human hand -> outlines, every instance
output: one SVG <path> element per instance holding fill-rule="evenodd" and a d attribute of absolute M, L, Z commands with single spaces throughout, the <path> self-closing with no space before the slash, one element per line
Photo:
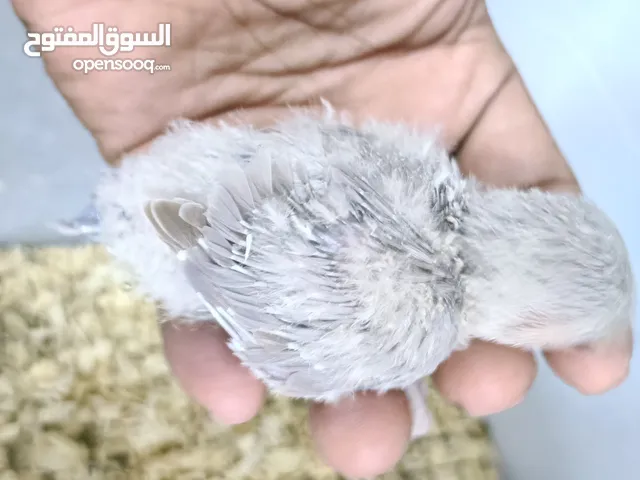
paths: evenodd
<path fill-rule="evenodd" d="M 50 30 L 55 26 L 72 26 L 77 30 L 89 29 L 93 21 L 118 26 L 121 31 L 154 31 L 161 22 L 172 23 L 172 48 L 145 48 L 118 57 L 146 57 L 171 66 L 170 73 L 96 72 L 84 75 L 71 69 L 72 59 L 87 57 L 86 49 L 64 48 L 42 55 L 48 72 L 77 115 L 93 135 L 106 159 L 115 164 L 122 155 L 145 147 L 173 118 L 184 117 L 200 120 L 234 119 L 261 124 L 297 105 L 317 104 L 321 96 L 338 109 L 349 111 L 354 117 L 406 122 L 428 128 L 440 125 L 445 143 L 456 156 L 462 170 L 492 185 L 578 190 L 576 181 L 531 101 L 513 63 L 500 44 L 482 1 L 446 0 L 345 1 L 261 0 L 169 0 L 163 1 L 13 0 L 17 12 L 32 31 Z M 403 453 L 410 435 L 410 415 L 407 400 L 400 391 L 381 396 L 362 394 L 333 406 L 312 405 L 310 415 L 313 437 L 322 456 L 336 469 L 350 476 L 371 476 L 391 468 Z M 223 331 L 208 324 L 186 329 L 175 320 L 162 326 L 168 361 L 185 390 L 211 411 L 214 418 L 225 423 L 240 423 L 256 415 L 262 404 L 266 390 L 229 352 Z M 434 382 L 442 394 L 474 415 L 484 415 L 510 408 L 522 399 L 536 375 L 536 364 L 531 353 L 478 341 L 467 350 L 455 353 L 434 375 Z M 617 385 L 626 377 L 631 350 L 630 337 L 614 347 L 594 345 L 546 353 L 547 362 L 564 381 L 585 393 L 600 393 Z"/>

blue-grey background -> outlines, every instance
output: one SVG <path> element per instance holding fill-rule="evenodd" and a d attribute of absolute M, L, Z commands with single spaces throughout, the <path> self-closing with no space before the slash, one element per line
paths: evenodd
<path fill-rule="evenodd" d="M 640 2 L 634 0 L 539 0 L 532 2 L 505 0 L 489 0 L 490 9 L 504 42 L 513 55 L 537 103 L 587 193 L 617 222 L 629 246 L 636 272 L 640 274 L 640 87 Z M 46 224 L 56 219 L 73 217 L 85 206 L 102 164 L 94 144 L 49 82 L 39 62 L 21 53 L 25 33 L 5 0 L 0 5 L 0 191 L 0 243 L 48 243 L 61 240 Z M 557 380 L 543 363 L 536 383 L 523 405 L 489 419 L 504 460 L 505 477 L 512 480 L 630 480 L 640 478 L 640 361 L 635 357 L 629 381 L 615 391 L 599 397 L 583 397 Z"/>

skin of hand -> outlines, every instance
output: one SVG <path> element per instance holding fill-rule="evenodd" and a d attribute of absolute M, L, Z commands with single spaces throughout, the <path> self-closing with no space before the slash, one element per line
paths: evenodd
<path fill-rule="evenodd" d="M 226 119 L 263 125 L 292 107 L 318 105 L 321 97 L 355 117 L 404 122 L 424 128 L 440 127 L 444 142 L 458 160 L 462 170 L 489 184 L 578 191 L 576 180 L 526 91 L 525 85 L 496 34 L 483 0 L 180 0 L 101 0 L 13 0 L 15 11 L 30 31 L 50 31 L 55 26 L 73 26 L 76 31 L 89 30 L 94 21 L 132 32 L 156 31 L 159 23 L 172 24 L 172 47 L 142 47 L 114 58 L 151 58 L 172 68 L 167 72 L 76 72 L 71 66 L 73 59 L 91 56 L 86 47 L 64 47 L 43 55 L 44 67 L 81 122 L 90 130 L 106 160 L 116 165 L 121 155 L 143 148 L 173 120 L 182 117 L 203 121 Z M 332 406 L 314 404 L 310 409 L 311 431 L 319 453 L 329 465 L 347 476 L 369 477 L 389 470 L 403 454 L 411 434 L 408 401 L 400 391 L 385 395 L 361 394 Z M 223 331 L 208 324 L 186 328 L 171 320 L 162 326 L 167 360 L 180 383 L 189 394 L 208 409 L 215 420 L 229 424 L 245 422 L 258 413 L 265 398 L 265 389 L 227 349 Z M 512 407 L 522 400 L 536 376 L 536 361 L 531 353 L 478 341 L 465 351 L 455 352 L 432 377 L 440 393 L 475 416 L 484 416 Z M 632 347 L 631 332 L 614 345 L 587 345 L 568 350 L 545 352 L 546 361 L 562 380 L 585 394 L 599 394 L 619 385 L 627 375 Z"/>

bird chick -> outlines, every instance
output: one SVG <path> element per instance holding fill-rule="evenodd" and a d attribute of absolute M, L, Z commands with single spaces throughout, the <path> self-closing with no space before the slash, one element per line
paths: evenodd
<path fill-rule="evenodd" d="M 613 337 L 631 324 L 634 306 L 632 273 L 624 242 L 607 216 L 580 195 L 549 193 L 538 190 L 490 189 L 463 175 L 434 136 L 399 125 L 368 122 L 357 128 L 337 117 L 301 114 L 266 129 L 178 122 L 145 152 L 127 158 L 104 178 L 97 195 L 104 242 L 116 258 L 131 266 L 143 291 L 162 304 L 168 315 L 195 321 L 215 320 L 229 335 L 229 347 L 251 371 L 273 391 L 294 397 L 331 402 L 358 391 L 405 389 L 431 373 L 455 350 L 463 348 L 474 338 L 530 349 L 566 347 Z"/>

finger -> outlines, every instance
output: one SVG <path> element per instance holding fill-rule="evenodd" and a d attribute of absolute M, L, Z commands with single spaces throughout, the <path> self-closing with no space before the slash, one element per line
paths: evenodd
<path fill-rule="evenodd" d="M 598 344 L 579 347 L 558 351 L 550 351 L 545 353 L 546 360 L 556 374 L 565 382 L 584 394 L 600 394 L 617 387 L 627 378 L 633 349 L 633 341 L 631 331 L 622 338 L 614 341 L 604 342 Z"/>
<path fill-rule="evenodd" d="M 521 402 L 535 379 L 537 367 L 534 357 L 531 353 L 491 343 L 476 341 L 471 344 L 468 349 L 456 352 L 439 367 L 432 377 L 435 385 L 443 396 L 465 409 L 471 416 L 482 416 L 492 414 L 512 407 Z"/>
<path fill-rule="evenodd" d="M 389 470 L 397 463 L 404 453 L 411 436 L 411 417 L 407 398 L 402 392 L 394 391 L 384 395 L 369 393 L 358 394 L 353 398 L 345 399 L 334 405 L 316 404 L 310 408 L 310 423 L 311 431 L 318 453 L 334 469 L 348 477 L 367 478 L 379 475 Z"/>
<path fill-rule="evenodd" d="M 185 391 L 197 401 L 208 409 L 215 420 L 227 424 L 238 424 L 249 420 L 260 410 L 265 398 L 265 388 L 233 354 L 226 345 L 227 337 L 224 331 L 213 323 L 202 323 L 195 325 L 178 324 L 177 322 L 167 322 L 162 325 L 162 332 L 167 360 L 174 374 Z"/>

